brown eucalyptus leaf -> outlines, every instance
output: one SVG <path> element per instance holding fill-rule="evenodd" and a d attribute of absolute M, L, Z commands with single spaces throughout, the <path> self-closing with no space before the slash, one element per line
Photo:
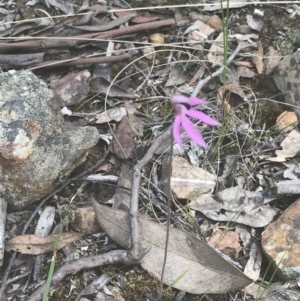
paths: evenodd
<path fill-rule="evenodd" d="M 134 137 L 141 135 L 143 128 L 142 120 L 134 115 L 128 114 L 129 115 L 124 117 L 118 126 L 114 134 L 114 137 L 110 145 L 110 150 L 114 153 L 120 158 L 124 159 L 129 158 L 135 145 Z"/>
<path fill-rule="evenodd" d="M 20 252 L 24 254 L 30 254 L 37 255 L 42 254 L 53 251 L 56 238 L 58 234 L 52 234 L 47 237 L 41 237 L 31 234 L 26 234 L 24 235 L 16 236 L 5 243 L 5 251 L 8 252 L 13 251 Z M 57 249 L 61 249 L 67 245 L 81 238 L 85 234 L 81 233 L 77 233 L 74 232 L 70 233 L 62 233 L 61 238 L 60 236 L 58 247 Z"/>
<path fill-rule="evenodd" d="M 195 294 L 214 293 L 222 293 L 233 290 L 240 289 L 250 284 L 252 281 L 239 270 L 229 263 L 208 245 L 185 232 L 179 229 L 171 227 L 170 232 L 166 267 L 164 275 L 164 284 L 171 285 L 180 290 Z M 150 221 L 140 217 L 139 220 L 140 242 L 144 247 L 151 246 L 150 252 L 144 256 L 140 263 L 142 267 L 157 278 L 160 279 L 164 259 L 164 255 L 166 232 L 166 227 L 155 222 Z M 106 233 L 116 242 L 125 248 L 129 248 L 131 243 L 130 238 L 129 215 L 124 211 L 110 208 L 93 201 L 93 206 L 95 210 L 98 221 Z"/>

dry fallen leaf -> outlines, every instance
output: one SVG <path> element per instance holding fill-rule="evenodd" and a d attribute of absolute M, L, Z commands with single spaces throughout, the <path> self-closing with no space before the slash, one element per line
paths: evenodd
<path fill-rule="evenodd" d="M 50 206 L 45 207 L 45 208 L 40 216 L 40 217 L 35 230 L 35 235 L 39 236 L 40 237 L 47 237 L 49 234 L 53 225 L 55 216 L 55 208 Z"/>
<path fill-rule="evenodd" d="M 264 199 L 261 192 L 256 192 L 246 191 L 238 187 L 231 187 L 215 194 L 216 195 L 206 194 L 202 195 L 190 203 L 190 208 L 201 212 L 207 217 L 217 221 L 229 221 L 244 224 L 255 228 L 267 226 L 274 218 L 278 211 L 264 204 Z"/>
<path fill-rule="evenodd" d="M 234 61 L 234 64 L 238 66 L 243 66 L 251 68 L 255 66 L 254 65 L 252 62 L 246 61 Z"/>
<path fill-rule="evenodd" d="M 224 50 L 222 45 L 223 41 L 223 33 L 221 32 L 215 40 L 215 41 L 212 45 L 207 56 L 208 61 L 213 64 L 212 65 L 213 67 L 218 66 L 222 66 L 224 62 L 224 54 L 223 56 Z"/>
<path fill-rule="evenodd" d="M 225 94 L 224 93 L 225 89 L 240 96 L 243 99 L 247 99 L 247 94 L 243 91 L 249 89 L 242 86 L 234 84 L 227 84 L 223 86 L 221 86 L 218 90 L 218 95 L 222 96 L 224 99 L 224 95 L 227 95 Z M 231 110 L 231 107 L 229 103 L 225 98 L 224 101 L 225 102 L 227 102 L 228 109 L 230 109 L 233 114 L 233 110 Z"/>
<path fill-rule="evenodd" d="M 143 125 L 142 120 L 134 115 L 128 114 L 128 116 L 124 117 L 118 126 L 113 139 L 110 145 L 110 150 L 114 153 L 120 158 L 124 159 L 130 156 L 135 144 L 134 137 L 141 135 L 143 131 Z"/>
<path fill-rule="evenodd" d="M 247 22 L 247 23 L 252 29 L 257 31 L 261 31 L 262 28 L 264 23 L 263 24 L 263 19 L 257 16 L 248 15 L 246 16 Z"/>
<path fill-rule="evenodd" d="M 251 248 L 249 254 L 249 259 L 245 267 L 244 272 L 246 275 L 254 281 L 257 281 L 260 275 L 262 260 L 262 253 L 261 246 L 259 245 L 255 242 L 254 241 L 251 245 Z"/>
<path fill-rule="evenodd" d="M 234 259 L 237 259 L 242 248 L 239 242 L 239 237 L 238 233 L 231 231 L 224 232 L 220 230 L 219 230 L 211 236 L 209 240 L 210 243 L 223 253 L 228 256 Z"/>
<path fill-rule="evenodd" d="M 277 157 L 268 158 L 268 161 L 277 162 L 285 162 L 287 157 L 288 158 L 293 158 L 300 150 L 300 134 L 298 130 L 294 128 L 281 143 L 282 150 L 276 150 L 275 153 Z"/>
<path fill-rule="evenodd" d="M 131 19 L 130 22 L 135 23 L 146 23 L 158 20 L 161 17 L 157 16 L 147 16 L 137 15 Z M 118 11 L 114 12 L 115 15 L 119 17 L 125 16 L 134 13 L 136 14 L 136 12 L 131 10 L 129 11 L 125 11 L 126 10 L 122 11 Z"/>
<path fill-rule="evenodd" d="M 169 74 L 169 77 L 165 85 L 165 87 L 168 87 L 180 85 L 184 84 L 188 79 L 188 74 L 181 65 L 176 65 L 171 71 Z"/>
<path fill-rule="evenodd" d="M 209 3 L 206 4 L 208 5 L 203 6 L 202 10 L 207 11 L 214 11 L 224 9 L 228 8 L 227 7 L 231 9 L 234 8 L 238 8 L 246 6 L 251 4 L 252 1 L 246 0 L 241 0 L 237 2 L 230 1 L 226 0 L 222 0 L 224 1 L 220 1 Z"/>
<path fill-rule="evenodd" d="M 72 4 L 65 1 L 53 0 L 47 0 L 47 3 L 56 8 L 57 9 L 59 9 L 67 15 L 70 14 L 74 14 L 74 10 Z"/>
<path fill-rule="evenodd" d="M 69 27 L 80 30 L 84 31 L 97 32 L 105 31 L 110 30 L 123 24 L 127 22 L 137 14 L 132 13 L 131 14 L 125 15 L 113 20 L 109 22 L 104 24 L 94 25 L 82 25 L 78 26 L 68 25 Z"/>
<path fill-rule="evenodd" d="M 114 107 L 114 108 L 107 110 L 101 113 L 96 115 L 97 120 L 96 121 L 97 124 L 105 123 L 109 122 L 113 120 L 118 122 L 122 120 L 125 115 L 126 117 L 126 109 L 123 107 Z"/>
<path fill-rule="evenodd" d="M 20 252 L 24 254 L 28 254 L 37 255 L 46 253 L 54 250 L 54 244 L 58 234 L 53 234 L 48 236 L 44 238 L 31 234 L 26 234 L 24 235 L 16 236 L 5 243 L 5 251 L 8 252 L 13 251 Z M 62 233 L 59 242 L 58 249 L 61 249 L 67 245 L 81 238 L 85 234 L 81 233 L 70 232 L 72 233 Z"/>
<path fill-rule="evenodd" d="M 254 55 L 256 55 L 252 57 L 252 62 L 255 64 L 258 74 L 262 74 L 263 72 L 264 67 L 263 58 L 263 50 L 262 43 L 260 42 L 257 43 L 258 47 L 258 50 L 253 52 Z"/>
<path fill-rule="evenodd" d="M 286 194 L 292 195 L 299 194 L 300 192 L 300 180 L 297 178 L 290 180 L 286 180 L 278 182 L 273 188 L 272 186 L 272 192 L 273 190 L 275 194 L 282 195 L 288 195 Z"/>
<path fill-rule="evenodd" d="M 166 267 L 164 275 L 164 283 L 180 290 L 195 294 L 212 293 L 221 293 L 242 288 L 251 283 L 251 280 L 247 277 L 239 270 L 229 263 L 208 245 L 185 232 L 179 229 L 171 227 L 170 232 Z M 140 217 L 139 222 L 140 237 L 142 245 L 151 247 L 150 252 L 145 255 L 140 262 L 141 266 L 158 279 L 161 279 L 161 271 L 164 259 L 165 240 L 167 227 Z M 93 205 L 95 210 L 98 221 L 103 229 L 112 239 L 125 248 L 129 248 L 131 243 L 130 238 L 129 215 L 124 211 L 110 208 L 93 201 Z"/>
<path fill-rule="evenodd" d="M 284 112 L 279 115 L 276 120 L 276 129 L 286 132 L 291 131 L 296 125 L 298 120 L 296 114 L 293 112 L 284 111 Z"/>
<path fill-rule="evenodd" d="M 239 77 L 252 78 L 256 75 L 255 72 L 248 68 L 244 66 L 238 66 L 237 69 L 237 75 L 238 73 Z"/>
<path fill-rule="evenodd" d="M 189 32 L 187 39 L 189 42 L 198 41 L 203 42 L 207 40 L 215 31 L 214 29 L 203 22 L 199 20 L 198 20 L 189 28 L 192 30 L 190 34 Z"/>
<path fill-rule="evenodd" d="M 266 65 L 265 70 L 266 68 L 266 74 L 270 74 L 273 70 L 279 63 L 282 57 L 274 47 L 270 46 L 269 47 L 269 53 L 267 57 L 264 61 L 264 62 Z"/>

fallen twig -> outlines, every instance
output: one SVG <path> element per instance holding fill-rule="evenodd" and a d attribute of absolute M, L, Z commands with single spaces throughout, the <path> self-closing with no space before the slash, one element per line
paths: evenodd
<path fill-rule="evenodd" d="M 33 50 L 42 49 L 49 49 L 70 47 L 74 47 L 79 46 L 83 44 L 88 41 L 94 42 L 108 39 L 120 37 L 126 35 L 134 34 L 139 32 L 143 32 L 160 28 L 160 27 L 174 25 L 176 21 L 173 19 L 166 19 L 168 20 L 157 21 L 146 23 L 139 24 L 127 27 L 124 27 L 99 34 L 100 33 L 93 33 L 69 37 L 45 37 L 44 39 L 40 39 L 32 40 L 32 37 L 24 37 L 27 41 L 10 43 L 4 42 L 0 43 L 0 53 L 15 51 Z M 13 38 L 14 40 L 17 38 Z"/>
<path fill-rule="evenodd" d="M 138 204 L 139 192 L 141 177 L 141 171 L 144 166 L 152 159 L 155 152 L 161 144 L 169 138 L 172 130 L 168 129 L 155 140 L 150 147 L 145 155 L 140 162 L 135 165 L 133 169 L 133 174 L 131 195 L 130 206 L 131 204 L 130 211 L 130 219 L 131 225 L 130 223 L 131 237 L 131 248 L 127 256 L 132 259 L 139 260 L 145 255 L 145 251 L 140 244 L 139 240 L 138 219 Z"/>
<path fill-rule="evenodd" d="M 76 58 L 65 60 L 58 60 L 46 61 L 34 64 L 30 66 L 30 69 L 33 70 L 42 68 L 53 67 L 69 66 L 80 65 L 91 64 L 112 63 L 119 62 L 128 59 L 132 57 L 131 54 L 122 54 L 124 55 L 110 56 L 91 57 L 87 58 Z"/>
<path fill-rule="evenodd" d="M 126 250 L 116 250 L 105 254 L 97 255 L 92 257 L 84 258 L 77 259 L 70 262 L 61 267 L 54 273 L 51 284 L 56 287 L 67 275 L 75 274 L 84 269 L 92 268 L 109 264 L 123 263 L 124 264 L 135 264 L 136 262 L 135 260 L 129 259 L 128 255 Z M 42 297 L 44 292 L 45 286 L 44 282 L 26 301 L 39 301 Z"/>
<path fill-rule="evenodd" d="M 221 66 L 218 70 L 209 75 L 204 79 L 202 79 L 199 81 L 192 94 L 192 96 L 197 96 L 200 91 L 204 85 L 205 84 L 210 80 L 215 77 L 221 74 L 223 71 L 225 67 L 226 66 Z M 234 59 L 239 52 L 241 50 L 248 47 L 257 47 L 257 46 L 254 42 L 253 44 L 249 44 L 243 45 L 238 44 L 237 48 L 234 51 L 230 56 L 227 61 L 226 65 L 228 66 Z"/>

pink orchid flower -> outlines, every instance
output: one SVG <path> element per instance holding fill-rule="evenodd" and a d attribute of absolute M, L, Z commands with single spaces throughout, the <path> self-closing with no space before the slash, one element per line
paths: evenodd
<path fill-rule="evenodd" d="M 173 135 L 174 139 L 180 147 L 183 150 L 183 145 L 180 132 L 180 126 L 182 125 L 183 129 L 185 130 L 187 134 L 193 141 L 199 145 L 204 148 L 207 146 L 201 134 L 190 120 L 188 116 L 198 120 L 212 126 L 218 126 L 221 124 L 214 119 L 200 111 L 194 110 L 190 108 L 197 105 L 205 104 L 205 101 L 196 97 L 188 97 L 181 95 L 176 95 L 171 98 L 171 104 L 174 110 L 176 115 L 174 120 L 173 129 Z"/>

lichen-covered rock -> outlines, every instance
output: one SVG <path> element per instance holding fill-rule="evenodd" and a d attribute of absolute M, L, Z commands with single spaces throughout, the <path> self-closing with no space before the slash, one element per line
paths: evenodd
<path fill-rule="evenodd" d="M 278 269 L 279 273 L 286 278 L 294 279 L 300 277 L 300 199 L 299 199 L 288 207 L 278 219 L 274 222 L 269 224 L 266 229 L 262 234 L 262 248 L 267 257 L 275 266 L 276 270 Z"/>
<path fill-rule="evenodd" d="M 87 149 L 96 144 L 99 138 L 98 130 L 93 127 L 87 127 L 64 129 L 64 121 L 59 106 L 54 99 L 52 91 L 47 88 L 46 84 L 29 71 L 10 71 L 0 74 L 0 194 L 14 208 L 21 209 L 36 201 L 56 188 L 58 178 L 63 178 L 67 176 L 80 164 L 85 160 Z"/>

